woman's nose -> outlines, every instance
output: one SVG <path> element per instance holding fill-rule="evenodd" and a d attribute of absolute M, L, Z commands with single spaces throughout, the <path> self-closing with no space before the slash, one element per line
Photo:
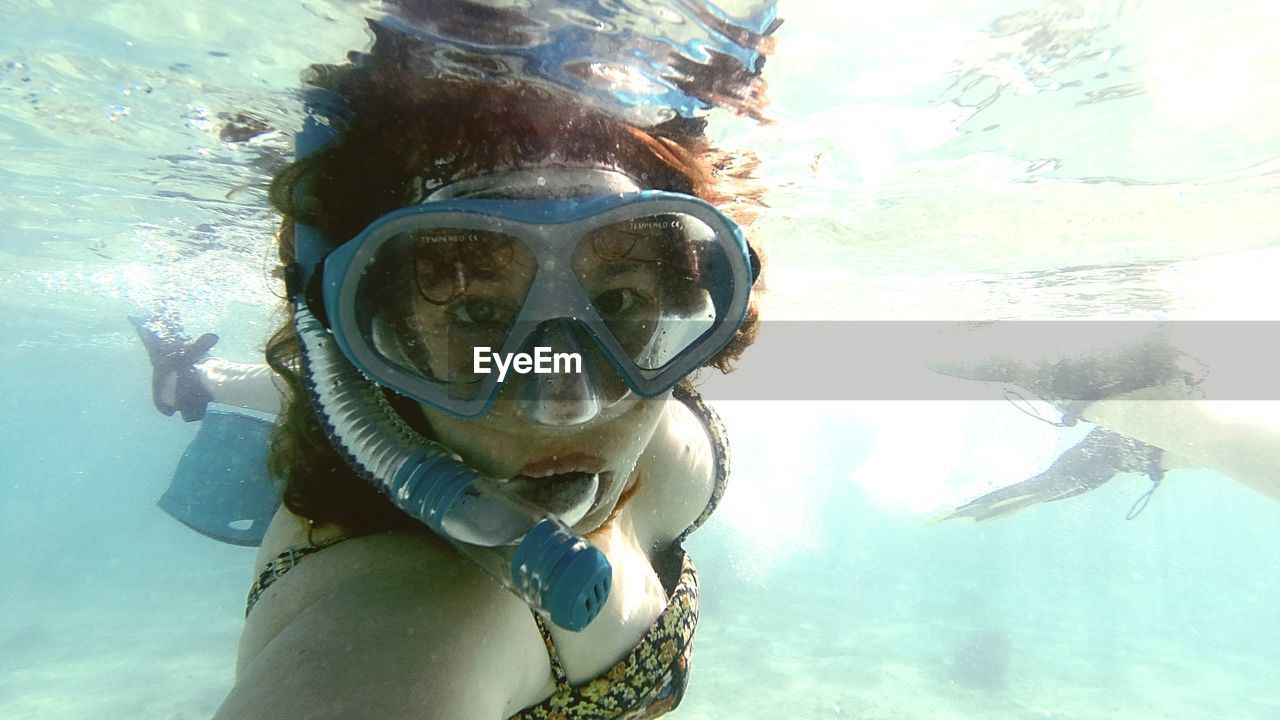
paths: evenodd
<path fill-rule="evenodd" d="M 589 340 L 581 337 L 581 331 L 572 320 L 558 319 L 546 323 L 534 332 L 525 351 L 531 353 L 542 352 L 550 357 L 550 372 L 536 372 L 518 376 L 510 382 L 506 392 L 513 393 L 513 408 L 517 416 L 529 423 L 548 426 L 573 426 L 591 421 L 616 400 L 605 397 L 608 378 L 601 376 L 602 372 L 613 373 L 607 362 L 601 363 L 588 350 Z"/>

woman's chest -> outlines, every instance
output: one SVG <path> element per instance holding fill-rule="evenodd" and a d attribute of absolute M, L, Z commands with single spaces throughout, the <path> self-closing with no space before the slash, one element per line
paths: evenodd
<path fill-rule="evenodd" d="M 636 648 L 666 607 L 667 593 L 648 556 L 633 532 L 629 518 L 624 512 L 611 526 L 591 539 L 609 558 L 613 571 L 613 581 L 609 597 L 599 616 L 584 630 L 575 633 L 550 626 L 551 639 L 570 683 L 575 685 L 602 675 Z"/>

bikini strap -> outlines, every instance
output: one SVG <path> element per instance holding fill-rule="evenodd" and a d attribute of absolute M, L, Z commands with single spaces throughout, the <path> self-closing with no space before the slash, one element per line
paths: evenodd
<path fill-rule="evenodd" d="M 245 614 L 247 616 L 265 590 L 277 580 L 294 567 L 303 559 L 327 546 L 317 546 L 310 545 L 287 549 L 268 562 L 250 589 L 247 600 Z"/>
<path fill-rule="evenodd" d="M 533 617 L 548 653 L 552 674 L 556 684 L 557 690 L 569 687 L 567 675 L 562 665 L 552 637 L 543 617 L 535 611 Z"/>
<path fill-rule="evenodd" d="M 274 583 L 299 564 L 304 558 L 338 543 L 356 536 L 352 535 L 341 535 L 326 542 L 315 544 L 310 542 L 304 546 L 293 547 L 286 549 L 266 564 L 251 587 L 248 594 L 245 613 L 246 618 L 263 593 Z"/>
<path fill-rule="evenodd" d="M 687 536 L 696 530 L 712 515 L 722 498 L 727 487 L 730 465 L 730 450 L 726 431 L 720 418 L 689 382 L 683 382 L 674 388 L 673 397 L 680 401 L 693 411 L 702 422 L 711 441 L 714 455 L 714 484 L 711 496 L 706 507 L 692 525 L 680 534 L 675 542 L 681 544 Z"/>

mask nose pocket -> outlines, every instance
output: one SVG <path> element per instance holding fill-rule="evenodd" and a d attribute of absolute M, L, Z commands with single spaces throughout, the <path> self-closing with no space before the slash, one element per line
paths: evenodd
<path fill-rule="evenodd" d="M 532 423 L 551 426 L 570 426 L 588 422 L 625 396 L 629 391 L 584 329 L 574 321 L 562 318 L 544 323 L 533 332 L 523 350 L 535 359 L 534 371 L 511 379 L 508 383 L 517 415 Z M 537 360 L 540 356 L 543 360 L 540 368 Z"/>

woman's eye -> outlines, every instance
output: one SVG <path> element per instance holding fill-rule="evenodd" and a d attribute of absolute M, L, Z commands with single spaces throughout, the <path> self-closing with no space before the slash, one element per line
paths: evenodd
<path fill-rule="evenodd" d="M 499 311 L 496 303 L 487 299 L 475 298 L 466 300 L 455 305 L 450 310 L 451 319 L 457 322 L 472 325 L 490 325 L 498 317 Z"/>
<path fill-rule="evenodd" d="M 616 315 L 633 310 L 640 304 L 643 299 L 638 293 L 628 288 L 616 288 L 601 293 L 594 298 L 593 303 L 599 312 L 604 315 Z"/>

